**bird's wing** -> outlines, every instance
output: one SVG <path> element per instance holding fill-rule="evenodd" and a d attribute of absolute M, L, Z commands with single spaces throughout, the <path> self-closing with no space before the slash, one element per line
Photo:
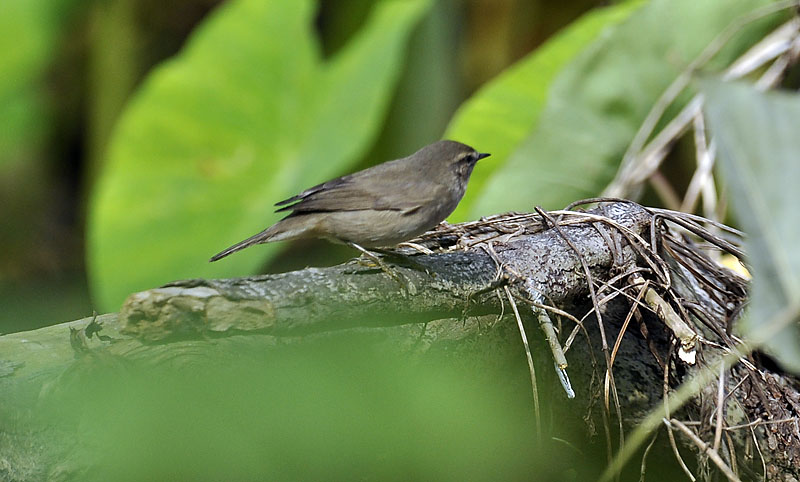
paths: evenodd
<path fill-rule="evenodd" d="M 394 176 L 361 176 L 357 174 L 344 176 L 313 187 L 276 204 L 276 206 L 284 206 L 276 211 L 311 212 L 371 210 L 389 210 L 410 213 L 444 195 L 444 188 L 438 184 L 428 183 L 424 186 L 416 185 L 413 190 L 400 179 Z M 423 197 L 413 197 L 409 194 L 413 192 L 424 192 Z"/>

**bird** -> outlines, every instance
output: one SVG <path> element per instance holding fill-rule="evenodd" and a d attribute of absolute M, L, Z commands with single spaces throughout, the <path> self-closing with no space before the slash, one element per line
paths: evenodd
<path fill-rule="evenodd" d="M 213 262 L 250 246 L 279 241 L 318 238 L 349 245 L 376 260 L 367 248 L 391 247 L 415 237 L 433 228 L 453 212 L 465 193 L 468 181 L 477 162 L 491 154 L 478 152 L 468 145 L 450 140 L 442 140 L 426 146 L 406 157 L 385 162 L 317 185 L 275 204 L 278 208 L 275 212 L 290 212 L 283 219 L 260 232 L 229 247 L 213 256 L 209 261 Z"/>

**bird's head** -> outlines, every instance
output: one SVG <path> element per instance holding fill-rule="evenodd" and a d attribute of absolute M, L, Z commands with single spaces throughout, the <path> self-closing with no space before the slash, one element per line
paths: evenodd
<path fill-rule="evenodd" d="M 429 145 L 421 149 L 413 155 L 424 160 L 425 164 L 444 167 L 450 172 L 454 173 L 461 182 L 465 183 L 468 181 L 474 167 L 479 160 L 489 156 L 491 154 L 478 152 L 473 148 L 460 142 L 449 140 L 442 140 Z"/>

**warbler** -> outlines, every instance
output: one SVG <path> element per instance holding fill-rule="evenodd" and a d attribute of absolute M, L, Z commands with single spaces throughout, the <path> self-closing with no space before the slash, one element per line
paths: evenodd
<path fill-rule="evenodd" d="M 476 163 L 491 154 L 478 152 L 470 146 L 451 140 L 442 140 L 422 148 L 409 156 L 387 162 L 319 184 L 276 204 L 279 208 L 276 212 L 290 212 L 287 216 L 268 228 L 222 251 L 211 258 L 212 262 L 253 245 L 278 241 L 313 238 L 323 238 L 335 242 L 348 244 L 371 257 L 367 248 L 390 247 L 413 238 L 433 228 L 453 212 L 465 193 L 466 187 Z"/>

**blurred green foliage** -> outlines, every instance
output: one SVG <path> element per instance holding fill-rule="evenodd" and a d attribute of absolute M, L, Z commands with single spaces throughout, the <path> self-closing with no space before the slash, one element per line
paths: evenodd
<path fill-rule="evenodd" d="M 753 280 L 752 299 L 744 322 L 737 327 L 754 343 L 765 343 L 764 349 L 776 357 L 783 366 L 800 375 L 800 250 L 800 232 L 794 195 L 800 172 L 800 137 L 796 131 L 800 121 L 800 94 L 782 92 L 764 93 L 751 86 L 706 80 L 702 85 L 702 90 L 707 99 L 706 109 L 721 161 L 721 170 L 729 188 L 732 206 L 746 233 L 746 250 Z"/>
<path fill-rule="evenodd" d="M 548 209 L 558 209 L 575 200 L 599 195 L 613 178 L 625 151 L 656 100 L 721 31 L 742 15 L 772 1 L 768 0 L 732 0 L 721 2 L 698 2 L 694 0 L 652 0 L 615 28 L 611 28 L 575 57 L 559 74 L 552 84 L 547 101 L 535 127 L 516 148 L 503 166 L 490 179 L 471 212 L 472 217 L 507 210 L 529 211 L 536 204 Z M 743 35 L 736 36 L 708 68 L 718 71 L 750 47 L 775 25 L 776 16 L 768 22 L 757 23 Z M 689 98 L 685 96 L 671 107 L 672 116 Z"/>
<path fill-rule="evenodd" d="M 473 172 L 467 193 L 451 217 L 452 221 L 462 222 L 493 213 L 476 211 L 476 205 L 482 198 L 486 190 L 486 184 L 506 163 L 510 155 L 531 132 L 535 127 L 550 92 L 551 84 L 566 65 L 574 60 L 575 56 L 595 41 L 601 32 L 610 30 L 641 6 L 643 2 L 628 2 L 610 7 L 591 11 L 554 36 L 534 52 L 524 58 L 489 82 L 461 106 L 448 127 L 444 137 L 456 139 L 491 153 L 491 157 L 480 162 L 480 168 Z M 533 194 L 537 202 L 550 201 Z"/>
<path fill-rule="evenodd" d="M 0 170 L 9 169 L 9 164 L 24 162 L 30 153 L 31 146 L 42 140 L 50 127 L 46 113 L 45 100 L 42 77 L 56 50 L 58 36 L 62 31 L 66 22 L 79 0 L 9 0 L 0 2 L 0 77 L 0 117 L 2 121 L 0 132 Z"/>
<path fill-rule="evenodd" d="M 195 353 L 181 351 L 157 364 L 93 356 L 79 360 L 46 391 L 37 420 L 64 433 L 65 452 L 59 456 L 56 471 L 70 474 L 78 480 L 471 480 L 590 480 L 604 465 L 602 437 L 589 444 L 580 417 L 561 421 L 554 404 L 563 404 L 564 397 L 552 375 L 541 380 L 544 438 L 537 442 L 526 363 L 520 363 L 521 351 L 510 325 L 510 345 L 476 358 L 467 347 L 411 355 L 380 335 L 350 331 L 301 344 L 277 344 L 264 351 L 263 340 L 226 344 Z M 498 340 L 488 333 L 480 337 Z"/>
<path fill-rule="evenodd" d="M 63 46 L 60 42 L 77 15 L 89 3 L 84 0 L 10 0 L 0 2 L 0 219 L 0 304 L 4 309 L 0 316 L 0 333 L 75 318 L 89 309 L 88 296 L 81 275 L 70 275 L 70 282 L 61 277 L 40 277 L 43 271 L 61 271 L 66 267 L 73 269 L 81 264 L 72 262 L 74 254 L 79 248 L 79 230 L 62 230 L 62 223 L 69 224 L 69 209 L 63 192 L 51 184 L 53 176 L 46 161 L 49 144 L 56 134 L 52 103 L 58 102 L 70 103 L 71 99 L 55 98 L 48 75 Z M 42 243 L 43 238 L 56 242 Z"/>

